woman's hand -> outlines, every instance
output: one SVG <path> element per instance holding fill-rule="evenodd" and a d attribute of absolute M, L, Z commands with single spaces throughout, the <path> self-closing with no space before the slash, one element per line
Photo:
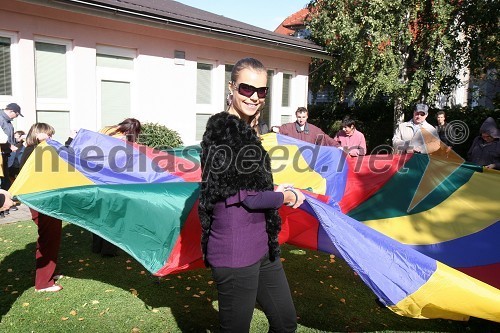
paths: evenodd
<path fill-rule="evenodd" d="M 284 196 L 284 204 L 294 209 L 299 208 L 297 207 L 301 206 L 305 199 L 305 195 L 298 189 L 292 188 L 294 187 L 290 184 L 281 184 L 276 188 L 275 192 L 282 192 Z"/>

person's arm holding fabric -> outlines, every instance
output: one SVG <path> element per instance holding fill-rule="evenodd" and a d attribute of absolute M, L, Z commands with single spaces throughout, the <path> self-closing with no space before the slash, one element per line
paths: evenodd
<path fill-rule="evenodd" d="M 286 185 L 282 184 L 277 187 L 275 191 L 262 191 L 256 192 L 252 195 L 247 195 L 243 202 L 246 207 L 253 210 L 274 208 L 279 209 L 282 205 L 286 205 L 293 208 L 297 208 L 304 202 L 305 198 L 304 194 L 300 190 L 292 188 L 291 185 Z"/>

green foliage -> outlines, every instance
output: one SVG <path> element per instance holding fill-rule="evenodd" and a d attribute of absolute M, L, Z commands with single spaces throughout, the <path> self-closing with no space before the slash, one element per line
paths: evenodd
<path fill-rule="evenodd" d="M 181 146 L 183 143 L 181 138 L 179 134 L 175 131 L 170 129 L 163 125 L 156 123 L 142 123 L 142 129 L 141 133 L 139 137 L 138 143 L 144 145 L 157 149 L 162 150 L 169 148 L 173 148 Z"/>
<path fill-rule="evenodd" d="M 59 283 L 65 288 L 57 293 L 35 293 L 33 288 L 37 229 L 32 221 L 0 225 L 0 332 L 6 333 L 23 332 L 201 332 L 218 332 L 217 292 L 209 269 L 200 269 L 167 276 L 160 280 L 149 275 L 140 264 L 124 252 L 113 258 L 104 258 L 90 251 L 91 233 L 72 224 L 64 223 L 58 267 L 65 276 Z M 499 323 L 472 318 L 468 323 L 446 320 L 422 320 L 402 317 L 376 304 L 375 296 L 342 259 L 312 250 L 301 250 L 286 244 L 282 248 L 282 257 L 297 313 L 299 326 L 297 332 L 368 332 L 381 331 L 456 332 L 481 333 L 498 332 Z M 267 332 L 269 328 L 264 313 L 257 307 L 251 325 L 250 332 Z"/>
<path fill-rule="evenodd" d="M 388 100 L 384 99 L 378 99 L 371 103 L 350 108 L 342 104 L 330 105 L 310 105 L 308 121 L 314 124 L 331 136 L 334 136 L 340 128 L 341 120 L 347 115 L 356 120 L 356 126 L 366 137 L 368 153 L 372 154 L 378 152 L 383 151 L 384 147 L 392 145 L 391 141 L 394 129 L 391 110 L 392 106 Z M 439 111 L 445 111 L 447 122 L 461 121 L 456 135 L 464 138 L 460 142 L 454 146 L 454 150 L 465 159 L 467 159 L 467 152 L 474 138 L 479 135 L 479 128 L 487 117 L 493 117 L 496 121 L 498 126 L 500 126 L 500 109 L 491 110 L 483 107 L 477 107 L 473 109 L 468 107 L 462 107 L 446 108 L 442 110 L 430 107 L 429 114 L 426 120 L 433 126 L 437 125 L 436 114 Z M 412 118 L 413 108 L 409 107 L 404 110 L 404 120 L 406 121 Z"/>
<path fill-rule="evenodd" d="M 345 99 L 344 93 L 349 85 L 354 87 L 354 98 L 363 104 L 375 101 L 381 96 L 388 98 L 394 103 L 406 107 L 417 101 L 427 101 L 432 104 L 438 94 L 450 92 L 458 83 L 462 74 L 461 69 L 470 65 L 474 68 L 485 68 L 492 65 L 498 67 L 498 37 L 498 1 L 482 0 L 475 1 L 381 0 L 314 0 L 308 5 L 311 10 L 308 26 L 311 32 L 311 39 L 334 55 L 333 61 L 318 59 L 313 60 L 310 83 L 313 93 L 331 84 L 337 93 L 340 101 Z"/>
<path fill-rule="evenodd" d="M 372 103 L 358 106 L 351 108 L 343 104 L 325 105 L 311 105 L 308 107 L 309 111 L 309 116 L 308 121 L 323 129 L 329 136 L 334 136 L 340 129 L 342 119 L 347 115 L 356 120 L 356 128 L 363 133 L 367 142 L 368 153 L 374 153 L 382 149 L 387 145 L 390 145 L 393 133 L 393 117 L 392 113 L 393 107 L 388 100 L 379 98 Z"/>

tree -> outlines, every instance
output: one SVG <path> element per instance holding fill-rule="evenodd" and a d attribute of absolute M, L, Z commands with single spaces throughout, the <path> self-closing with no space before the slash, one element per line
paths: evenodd
<path fill-rule="evenodd" d="M 448 94 L 461 83 L 464 75 L 464 68 L 471 66 L 471 70 L 477 71 L 492 65 L 498 68 L 498 61 L 495 57 L 498 51 L 498 1 L 488 0 L 431 0 L 316 0 L 309 3 L 310 14 L 307 25 L 311 33 L 311 39 L 322 46 L 334 56 L 332 61 L 317 59 L 312 62 L 311 78 L 312 92 L 317 91 L 329 84 L 333 86 L 340 100 L 344 99 L 343 95 L 348 85 L 353 82 L 355 100 L 361 103 L 369 103 L 382 96 L 391 100 L 394 107 L 395 121 L 400 120 L 404 108 L 417 101 L 432 104 L 438 94 Z"/>

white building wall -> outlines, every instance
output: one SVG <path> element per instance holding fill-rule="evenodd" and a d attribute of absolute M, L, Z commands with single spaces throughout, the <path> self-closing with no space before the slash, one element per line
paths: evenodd
<path fill-rule="evenodd" d="M 307 79 L 310 57 L 298 55 L 285 50 L 268 49 L 234 42 L 222 41 L 177 32 L 75 13 L 71 13 L 16 1 L 0 3 L 0 36 L 11 37 L 13 96 L 0 96 L 0 108 L 11 102 L 16 102 L 21 105 L 24 118 L 18 118 L 14 124 L 17 129 L 27 130 L 36 120 L 36 109 L 70 110 L 69 127 L 73 129 L 84 128 L 98 131 L 103 125 L 100 120 L 100 80 L 109 77 L 118 78 L 120 74 L 109 72 L 101 68 L 96 68 L 96 49 L 108 47 L 115 49 L 133 50 L 135 54 L 133 73 L 122 78 L 131 82 L 131 116 L 137 118 L 142 122 L 151 122 L 163 124 L 179 133 L 186 145 L 195 144 L 196 113 L 214 114 L 221 111 L 224 104 L 224 64 L 233 64 L 242 57 L 254 57 L 262 61 L 267 68 L 274 70 L 271 113 L 271 125 L 280 125 L 281 115 L 290 115 L 293 120 L 296 107 L 307 105 Z M 68 83 L 68 98 L 65 102 L 36 99 L 34 40 L 67 43 Z M 212 81 L 212 103 L 208 105 L 196 105 L 196 79 L 198 60 L 213 64 Z M 281 107 L 282 72 L 293 74 L 290 107 Z M 174 50 L 185 51 L 185 62 L 178 64 L 174 61 Z"/>

